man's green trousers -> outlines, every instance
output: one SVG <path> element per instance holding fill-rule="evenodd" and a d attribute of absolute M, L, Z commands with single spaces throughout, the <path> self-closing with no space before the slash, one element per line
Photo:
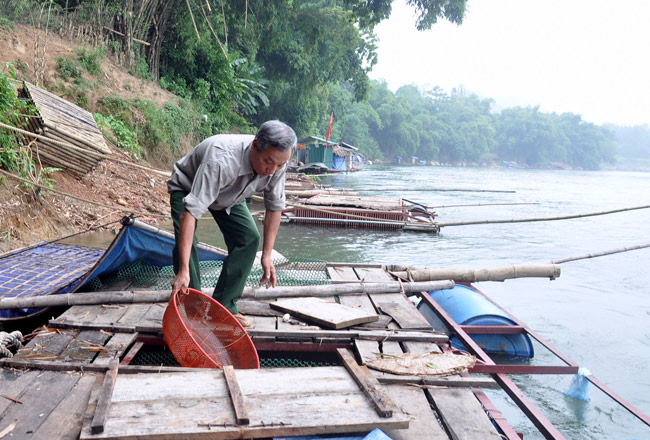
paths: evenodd
<path fill-rule="evenodd" d="M 233 314 L 238 313 L 237 302 L 241 296 L 252 267 L 260 242 L 260 235 L 255 222 L 250 213 L 244 200 L 231 208 L 230 215 L 224 210 L 209 210 L 223 234 L 228 251 L 228 255 L 224 261 L 222 270 L 212 296 Z M 175 191 L 170 194 L 170 202 L 175 236 L 177 244 L 180 231 L 180 216 L 185 210 L 183 199 L 188 193 L 180 191 Z M 190 288 L 201 290 L 201 285 L 198 254 L 196 248 L 197 239 L 195 230 L 190 257 Z M 179 266 L 178 249 L 176 243 L 173 250 L 174 273 L 178 273 Z"/>

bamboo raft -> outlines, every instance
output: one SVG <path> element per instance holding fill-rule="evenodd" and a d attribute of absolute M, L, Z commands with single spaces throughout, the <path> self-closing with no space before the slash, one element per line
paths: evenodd
<path fill-rule="evenodd" d="M 298 351 L 317 353 L 338 359 L 325 366 L 247 370 L 196 370 L 173 366 L 146 365 L 136 361 L 151 348 L 161 347 L 162 317 L 166 304 L 162 302 L 122 305 L 75 305 L 50 322 L 12 358 L 1 360 L 0 430 L 19 438 L 194 438 L 199 439 L 264 438 L 280 436 L 366 432 L 379 427 L 392 439 L 500 438 L 482 404 L 484 395 L 480 388 L 497 387 L 493 379 L 456 375 L 446 377 L 400 376 L 367 368 L 365 364 L 379 356 L 447 350 L 448 335 L 426 322 L 404 293 L 351 293 L 339 296 L 340 304 L 377 316 L 378 320 L 365 324 L 349 322 L 345 329 L 334 330 L 307 322 L 308 326 L 283 319 L 282 313 L 271 306 L 275 299 L 257 299 L 251 290 L 238 306 L 252 323 L 249 333 L 262 357 Z M 331 265 L 328 269 L 340 282 L 351 281 L 358 287 L 370 281 L 389 282 L 393 279 L 380 265 Z M 315 287 L 345 288 L 345 284 Z M 321 297 L 334 302 L 335 297 Z"/>
<path fill-rule="evenodd" d="M 307 191 L 309 197 L 297 203 L 288 203 L 288 208 L 283 211 L 282 222 L 289 223 L 308 224 L 312 225 L 390 230 L 398 229 L 438 233 L 439 229 L 434 219 L 436 214 L 425 207 L 397 197 L 386 197 L 364 196 L 346 191 L 324 190 Z M 287 195 L 297 196 L 298 191 L 287 192 Z M 305 195 L 305 190 L 299 192 Z"/>
<path fill-rule="evenodd" d="M 30 83 L 24 82 L 19 92 L 20 97 L 28 100 L 35 106 L 37 114 L 32 117 L 28 117 L 28 130 L 39 137 L 27 138 L 34 141 L 36 148 L 32 148 L 32 155 L 44 165 L 59 168 L 76 177 L 81 178 L 94 168 L 104 155 L 112 153 L 105 142 L 103 135 L 97 126 L 91 113 L 53 94 Z"/>

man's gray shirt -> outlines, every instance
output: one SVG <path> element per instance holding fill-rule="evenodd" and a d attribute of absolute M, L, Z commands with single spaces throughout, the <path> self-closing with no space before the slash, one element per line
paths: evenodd
<path fill-rule="evenodd" d="M 186 208 L 194 218 L 199 219 L 208 209 L 217 210 L 225 210 L 229 214 L 230 208 L 238 204 L 247 197 L 263 191 L 265 208 L 272 211 L 278 211 L 285 208 L 285 196 L 284 192 L 286 165 L 279 171 L 269 176 L 258 176 L 251 167 L 250 156 L 254 135 L 234 135 L 226 134 L 209 137 L 194 148 L 185 156 L 175 163 L 172 176 L 167 182 L 168 192 L 181 191 L 190 193 L 183 199 Z"/>

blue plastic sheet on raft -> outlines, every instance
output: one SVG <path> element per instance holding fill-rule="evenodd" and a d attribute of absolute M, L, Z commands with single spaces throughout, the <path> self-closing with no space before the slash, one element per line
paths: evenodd
<path fill-rule="evenodd" d="M 172 265 L 173 238 L 134 226 L 124 226 L 107 250 L 81 246 L 76 246 L 59 243 L 42 243 L 36 246 L 6 255 L 0 259 L 0 298 L 29 297 L 73 292 L 82 287 L 81 283 L 85 283 L 95 277 L 113 272 L 123 265 L 143 258 L 153 266 L 163 267 Z M 9 319 L 29 316 L 41 310 L 36 308 L 0 310 L 0 319 Z M 224 256 L 208 250 L 197 248 L 200 261 L 224 260 Z"/>
<path fill-rule="evenodd" d="M 364 436 L 335 437 L 309 436 L 280 437 L 275 437 L 274 440 L 341 440 L 392 440 L 389 436 L 384 433 L 380 428 L 376 428 Z"/>
<path fill-rule="evenodd" d="M 104 254 L 104 250 L 83 246 L 78 246 L 61 243 L 53 243 L 45 242 L 37 245 L 8 254 L 0 258 L 0 298 L 26 298 L 52 294 L 68 293 L 78 286 L 81 279 Z M 40 309 L 15 309 L 0 310 L 0 319 L 9 319 L 27 316 L 38 311 Z"/>
<path fill-rule="evenodd" d="M 581 367 L 573 378 L 568 390 L 563 393 L 567 396 L 587 402 L 591 400 L 588 394 L 590 382 L 586 377 L 592 374 L 587 368 Z"/>
<path fill-rule="evenodd" d="M 89 279 L 115 271 L 122 265 L 144 258 L 150 265 L 161 267 L 173 265 L 172 254 L 174 243 L 173 238 L 157 234 L 153 232 L 133 226 L 126 226 L 109 248 L 106 255 L 99 265 L 93 271 Z M 224 260 L 224 256 L 203 249 L 197 248 L 198 255 L 200 261 Z"/>

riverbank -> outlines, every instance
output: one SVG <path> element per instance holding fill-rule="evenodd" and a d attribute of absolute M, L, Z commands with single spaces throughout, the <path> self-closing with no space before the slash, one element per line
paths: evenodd
<path fill-rule="evenodd" d="M 80 180 L 61 172 L 52 174 L 54 191 L 32 190 L 19 181 L 8 177 L 3 177 L 4 184 L 0 188 L 0 222 L 3 226 L 2 234 L 0 238 L 0 253 L 88 230 L 111 229 L 118 227 L 117 221 L 125 215 L 133 213 L 144 222 L 154 224 L 165 218 L 169 212 L 165 178 L 153 172 L 130 167 L 104 159 L 95 169 Z"/>
<path fill-rule="evenodd" d="M 168 211 L 168 198 L 164 178 L 158 174 L 112 162 L 109 156 L 81 180 L 61 172 L 51 173 L 53 191 L 40 188 L 29 189 L 23 182 L 0 174 L 0 254 L 18 248 L 99 227 L 112 228 L 121 217 L 130 213 L 138 213 L 141 220 L 156 224 Z M 14 23 L 0 27 L 0 62 L 11 63 L 19 79 L 42 84 L 47 90 L 74 102 L 82 97 L 87 111 L 95 111 L 101 98 L 108 95 L 128 99 L 136 97 L 162 105 L 167 101 L 176 102 L 177 97 L 159 87 L 157 83 L 136 77 L 121 69 L 107 57 L 102 60 L 102 75 L 97 79 L 84 74 L 85 84 L 92 85 L 81 90 L 71 78 L 62 79 L 57 70 L 59 58 L 73 58 L 80 42 L 68 39 L 57 33 L 46 34 L 41 30 Z M 123 161 L 131 157 L 112 145 L 113 156 Z M 161 161 L 154 167 L 168 170 L 172 166 L 157 158 L 152 159 Z M 138 161 L 140 165 L 150 166 L 145 161 Z M 191 145 L 183 145 L 181 150 Z"/>

